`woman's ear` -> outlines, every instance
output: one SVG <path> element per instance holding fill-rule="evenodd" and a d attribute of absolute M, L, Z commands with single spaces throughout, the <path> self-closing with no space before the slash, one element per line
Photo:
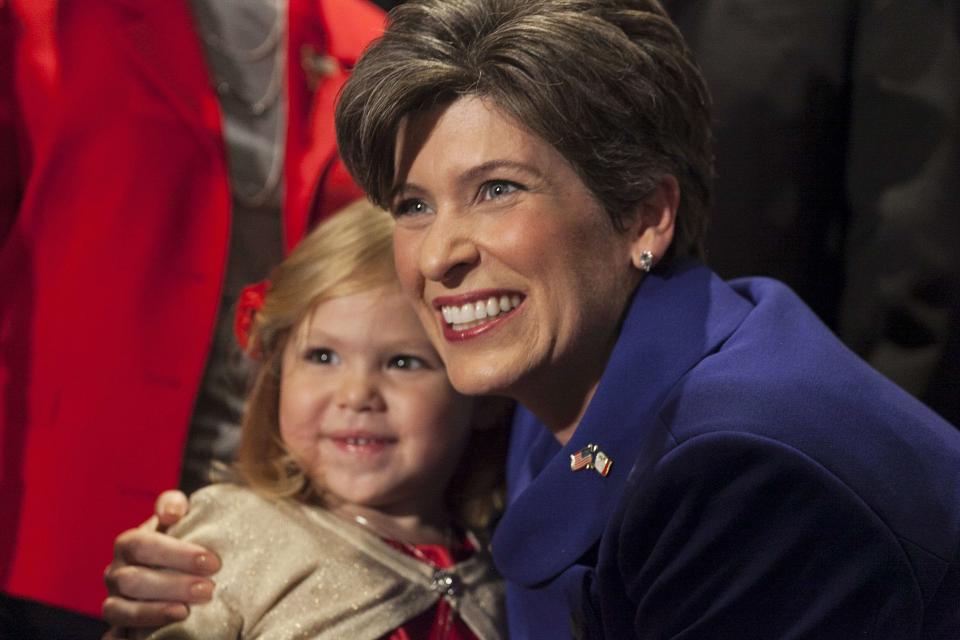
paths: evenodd
<path fill-rule="evenodd" d="M 680 201 L 680 189 L 677 179 L 672 175 L 667 174 L 662 177 L 653 192 L 645 200 L 641 202 L 628 230 L 631 236 L 630 255 L 634 267 L 645 272 L 649 271 L 667 252 L 673 240 L 677 212 Z"/>

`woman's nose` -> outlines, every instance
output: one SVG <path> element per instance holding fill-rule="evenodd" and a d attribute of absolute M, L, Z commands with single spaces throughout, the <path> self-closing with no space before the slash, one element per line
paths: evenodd
<path fill-rule="evenodd" d="M 337 388 L 336 400 L 338 407 L 355 411 L 382 411 L 385 405 L 376 375 L 366 371 L 355 371 L 344 374 Z"/>
<path fill-rule="evenodd" d="M 456 286 L 478 261 L 479 253 L 468 218 L 454 213 L 441 212 L 435 215 L 420 246 L 419 265 L 425 279 L 442 283 L 448 286 Z"/>

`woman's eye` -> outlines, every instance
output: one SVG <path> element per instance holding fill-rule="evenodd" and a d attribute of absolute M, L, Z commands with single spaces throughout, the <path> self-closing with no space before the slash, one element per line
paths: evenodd
<path fill-rule="evenodd" d="M 303 358 L 305 361 L 316 364 L 326 365 L 339 364 L 339 356 L 332 350 L 325 348 L 310 348 L 305 351 Z"/>
<path fill-rule="evenodd" d="M 492 181 L 482 185 L 480 195 L 482 200 L 491 200 L 503 197 L 511 194 L 521 189 L 520 185 L 507 181 Z"/>
<path fill-rule="evenodd" d="M 406 370 L 420 370 L 428 367 L 427 363 L 422 359 L 418 357 L 409 355 L 399 355 L 390 359 L 388 363 L 388 368 Z"/>
<path fill-rule="evenodd" d="M 393 208 L 393 213 L 394 217 L 413 216 L 422 214 L 429 211 L 429 207 L 422 199 L 412 198 L 398 202 Z"/>

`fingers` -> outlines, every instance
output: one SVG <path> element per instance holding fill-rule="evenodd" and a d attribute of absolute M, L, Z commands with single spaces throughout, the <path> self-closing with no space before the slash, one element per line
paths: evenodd
<path fill-rule="evenodd" d="M 156 514 L 141 526 L 124 532 L 115 539 L 113 562 L 104 569 L 104 581 L 110 594 L 103 604 L 103 617 L 112 627 L 102 640 L 119 640 L 125 637 L 125 630 L 157 627 L 183 619 L 188 615 L 187 603 L 206 602 L 213 596 L 214 582 L 204 577 L 220 570 L 220 559 L 213 553 L 198 545 L 171 537 L 163 533 L 166 528 L 180 520 L 187 512 L 189 504 L 185 495 L 178 491 L 167 491 L 160 495 L 155 506 Z"/>
<path fill-rule="evenodd" d="M 181 603 L 167 602 L 138 602 L 110 596 L 104 602 L 102 610 L 104 620 L 112 626 L 102 640 L 118 640 L 125 637 L 124 628 L 153 628 L 185 619 L 188 614 L 188 608 Z"/>
<path fill-rule="evenodd" d="M 214 584 L 211 580 L 187 574 L 140 566 L 130 566 L 117 563 L 109 566 L 105 573 L 104 580 L 110 595 L 130 599 L 150 601 L 195 603 L 208 601 L 212 596 Z"/>
<path fill-rule="evenodd" d="M 126 531 L 117 537 L 114 547 L 114 562 L 111 566 L 137 565 L 164 568 L 200 576 L 211 575 L 220 569 L 220 560 L 215 554 L 196 544 L 178 539 L 143 527 Z M 108 578 L 112 568 L 107 569 Z"/>
<path fill-rule="evenodd" d="M 177 490 L 169 490 L 160 494 L 155 504 L 155 513 L 159 521 L 161 530 L 163 530 L 179 521 L 187 512 L 189 508 L 189 501 L 185 494 Z"/>

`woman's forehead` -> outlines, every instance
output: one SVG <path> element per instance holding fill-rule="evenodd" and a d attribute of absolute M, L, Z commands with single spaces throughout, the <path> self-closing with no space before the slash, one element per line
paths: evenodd
<path fill-rule="evenodd" d="M 413 113 L 404 118 L 397 135 L 395 185 L 400 188 L 408 182 L 428 178 L 449 178 L 469 176 L 491 168 L 507 168 L 542 176 L 550 171 L 554 163 L 565 161 L 557 150 L 523 126 L 488 99 L 470 96 L 426 111 Z"/>

